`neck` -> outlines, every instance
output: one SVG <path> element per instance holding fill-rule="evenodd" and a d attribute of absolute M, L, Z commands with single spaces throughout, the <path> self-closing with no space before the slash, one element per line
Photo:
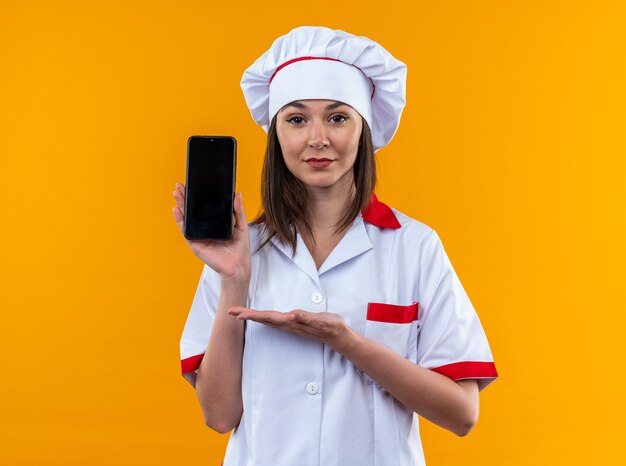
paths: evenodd
<path fill-rule="evenodd" d="M 308 188 L 308 200 L 311 217 L 311 226 L 314 233 L 331 230 L 335 230 L 348 209 L 354 195 L 354 187 L 351 179 L 349 183 L 339 183 L 327 188 Z"/>
<path fill-rule="evenodd" d="M 307 232 L 301 231 L 303 240 L 311 254 L 318 269 L 345 234 L 346 230 L 337 232 L 337 228 L 345 214 L 354 196 L 354 186 L 351 178 L 345 183 L 336 183 L 332 186 L 325 188 L 308 187 L 308 203 L 311 217 L 310 222 L 312 237 Z"/>

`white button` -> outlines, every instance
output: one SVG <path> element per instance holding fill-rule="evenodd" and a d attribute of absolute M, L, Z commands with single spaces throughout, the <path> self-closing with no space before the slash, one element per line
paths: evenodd
<path fill-rule="evenodd" d="M 318 393 L 319 391 L 319 386 L 318 384 L 314 382 L 309 382 L 306 387 L 307 393 L 311 394 L 309 395 L 314 395 Z"/>
<path fill-rule="evenodd" d="M 320 293 L 314 293 L 311 295 L 311 299 L 313 303 L 317 304 L 321 303 L 324 299 L 323 295 Z"/>

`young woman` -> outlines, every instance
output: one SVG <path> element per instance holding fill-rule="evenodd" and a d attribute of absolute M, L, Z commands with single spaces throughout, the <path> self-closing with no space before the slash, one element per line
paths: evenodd
<path fill-rule="evenodd" d="M 195 388 L 207 425 L 220 433 L 232 431 L 223 465 L 306 465 L 391 466 L 425 464 L 418 432 L 418 414 L 459 435 L 467 435 L 478 419 L 479 392 L 498 376 L 479 320 L 434 229 L 381 203 L 374 194 L 376 175 L 374 152 L 388 143 L 396 131 L 405 101 L 406 66 L 370 39 L 319 27 L 302 27 L 282 37 L 243 74 L 242 88 L 253 117 L 268 133 L 262 183 L 263 215 L 248 225 L 239 193 L 235 199 L 235 230 L 230 242 L 188 241 L 192 250 L 205 264 L 181 339 L 182 373 Z M 183 231 L 184 186 L 176 184 L 174 218 Z"/>

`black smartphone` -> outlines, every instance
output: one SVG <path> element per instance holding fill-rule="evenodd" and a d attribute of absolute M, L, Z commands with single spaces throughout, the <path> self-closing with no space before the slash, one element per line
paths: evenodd
<path fill-rule="evenodd" d="M 188 139 L 187 154 L 187 166 L 185 196 L 184 235 L 187 239 L 198 239 L 227 240 L 231 238 L 233 229 L 233 208 L 235 189 L 236 159 L 236 139 L 228 136 L 192 136 Z"/>

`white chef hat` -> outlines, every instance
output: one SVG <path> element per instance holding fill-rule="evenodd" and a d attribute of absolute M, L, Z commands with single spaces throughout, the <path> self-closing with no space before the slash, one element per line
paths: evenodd
<path fill-rule="evenodd" d="M 343 31 L 320 27 L 303 26 L 295 29 L 275 40 L 270 48 L 262 55 L 244 72 L 241 83 L 246 102 L 255 121 L 267 132 L 272 119 L 284 105 L 296 100 L 311 99 L 324 99 L 340 101 L 353 107 L 367 122 L 371 130 L 374 149 L 377 150 L 388 144 L 396 132 L 405 103 L 406 65 L 395 58 L 379 44 L 365 37 L 352 35 Z"/>

